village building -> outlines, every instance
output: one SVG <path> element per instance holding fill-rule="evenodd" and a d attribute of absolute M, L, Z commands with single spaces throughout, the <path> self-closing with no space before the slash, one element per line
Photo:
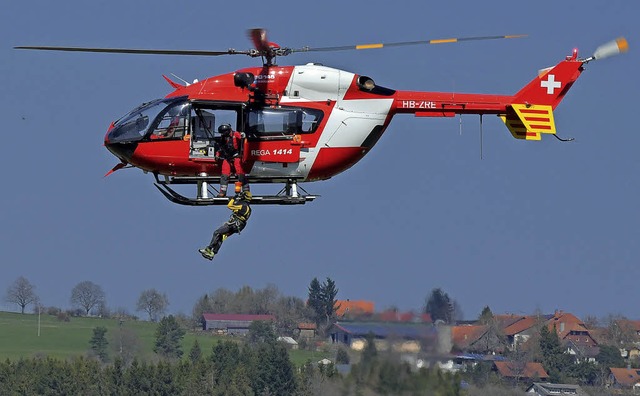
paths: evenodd
<path fill-rule="evenodd" d="M 299 323 L 296 330 L 296 334 L 299 339 L 311 339 L 315 337 L 316 333 L 317 327 L 315 323 Z"/>
<path fill-rule="evenodd" d="M 244 335 L 248 333 L 250 325 L 255 321 L 275 321 L 275 316 L 271 315 L 234 314 L 220 314 L 204 313 L 202 316 L 203 329 L 209 331 L 214 331 L 222 334 L 239 335 Z"/>
<path fill-rule="evenodd" d="M 532 396 L 568 396 L 572 395 L 579 396 L 589 396 L 579 385 L 563 384 L 546 383 L 538 382 L 534 382 L 530 387 L 526 389 L 526 394 L 532 394 Z"/>
<path fill-rule="evenodd" d="M 607 380 L 607 387 L 611 388 L 620 389 L 631 389 L 635 392 L 640 393 L 640 369 L 630 368 L 610 368 L 610 372 L 609 376 Z"/>
<path fill-rule="evenodd" d="M 368 337 L 372 337 L 377 349 L 382 350 L 392 349 L 399 352 L 416 353 L 424 350 L 425 346 L 431 346 L 436 343 L 437 335 L 436 328 L 430 324 L 418 323 L 371 322 L 352 321 L 354 322 L 339 321 L 334 324 L 328 329 L 329 339 L 332 343 L 339 343 L 344 344 L 355 350 L 364 350 Z"/>

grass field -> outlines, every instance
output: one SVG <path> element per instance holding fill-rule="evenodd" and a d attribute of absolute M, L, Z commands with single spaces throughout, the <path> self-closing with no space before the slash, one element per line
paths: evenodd
<path fill-rule="evenodd" d="M 110 344 L 109 349 L 109 356 L 116 356 L 115 349 L 120 331 L 120 322 L 115 319 L 89 318 L 72 317 L 69 322 L 60 321 L 54 315 L 40 315 L 40 322 L 37 314 L 24 314 L 4 312 L 0 312 L 0 360 L 8 359 L 13 360 L 38 356 L 49 356 L 55 358 L 66 359 L 76 356 L 86 355 L 89 350 L 89 341 L 93 334 L 93 328 L 100 326 L 107 328 L 106 337 Z M 121 328 L 137 336 L 139 348 L 137 356 L 141 359 L 150 360 L 156 358 L 153 348 L 157 323 L 142 321 L 124 321 Z M 209 355 L 212 347 L 221 340 L 238 339 L 222 336 L 218 336 L 188 331 L 182 342 L 182 349 L 186 356 L 197 339 L 204 356 Z M 320 352 L 302 351 L 290 351 L 291 360 L 296 365 L 301 365 L 308 360 L 317 361 L 325 357 L 330 357 Z"/>

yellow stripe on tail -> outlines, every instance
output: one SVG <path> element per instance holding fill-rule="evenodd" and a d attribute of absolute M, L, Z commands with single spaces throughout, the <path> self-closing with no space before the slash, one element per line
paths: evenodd
<path fill-rule="evenodd" d="M 556 134 L 556 130 L 552 107 L 549 105 L 535 105 L 513 104 L 508 107 L 507 115 L 499 115 L 502 120 L 515 138 L 526 140 L 541 140 L 541 134 Z"/>

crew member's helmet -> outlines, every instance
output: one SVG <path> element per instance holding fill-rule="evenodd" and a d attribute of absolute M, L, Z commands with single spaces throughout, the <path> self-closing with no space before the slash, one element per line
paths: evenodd
<path fill-rule="evenodd" d="M 219 126 L 218 131 L 219 133 L 223 135 L 227 135 L 231 133 L 232 129 L 230 125 L 231 124 L 223 124 Z"/>

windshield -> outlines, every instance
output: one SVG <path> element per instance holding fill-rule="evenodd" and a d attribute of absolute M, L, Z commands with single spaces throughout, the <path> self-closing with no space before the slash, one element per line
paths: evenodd
<path fill-rule="evenodd" d="M 108 139 L 110 143 L 132 142 L 141 140 L 147 133 L 150 127 L 154 124 L 157 117 L 169 105 L 175 105 L 175 102 L 181 102 L 185 100 L 184 98 L 173 98 L 169 99 L 160 99 L 142 104 L 114 123 L 114 128 L 108 133 Z"/>

